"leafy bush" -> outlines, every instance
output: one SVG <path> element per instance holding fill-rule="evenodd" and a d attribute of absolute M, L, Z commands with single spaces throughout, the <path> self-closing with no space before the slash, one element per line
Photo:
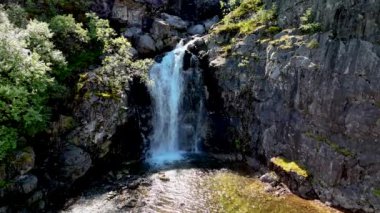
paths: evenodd
<path fill-rule="evenodd" d="M 80 52 L 84 51 L 85 45 L 89 41 L 88 30 L 84 29 L 82 23 L 77 23 L 72 15 L 58 15 L 53 18 L 50 22 L 50 28 L 54 34 L 53 39 L 58 49 L 60 49 L 66 56 L 70 56 Z"/>
<path fill-rule="evenodd" d="M 15 26 L 23 28 L 27 25 L 27 17 L 28 15 L 25 9 L 19 5 L 17 4 L 10 4 L 6 6 L 6 11 L 8 15 L 9 21 L 15 25 Z"/>
<path fill-rule="evenodd" d="M 0 128 L 0 160 L 1 160 L 5 157 L 7 153 L 13 150 L 17 147 L 17 140 L 18 138 L 17 131 L 15 128 L 11 128 L 4 126 L 1 125 Z"/>
<path fill-rule="evenodd" d="M 110 45 L 110 41 L 116 36 L 116 32 L 111 28 L 108 20 L 99 18 L 95 13 L 86 13 L 86 17 L 88 18 L 89 31 L 89 35 L 91 39 L 98 41 L 106 47 Z"/>
<path fill-rule="evenodd" d="M 274 6 L 268 10 L 264 9 L 264 6 L 260 0 L 244 0 L 238 7 L 226 16 L 224 18 L 220 24 L 215 28 L 215 33 L 219 34 L 220 33 L 236 33 L 244 35 L 251 33 L 256 30 L 260 26 L 267 25 L 270 21 L 274 21 L 276 16 L 276 12 L 277 8 Z"/>
<path fill-rule="evenodd" d="M 221 8 L 224 14 L 227 14 L 237 8 L 241 2 L 241 0 L 221 0 L 220 3 Z"/>
<path fill-rule="evenodd" d="M 308 34 L 312 34 L 321 31 L 321 26 L 319 23 L 315 22 L 313 22 L 314 18 L 313 17 L 311 8 L 307 10 L 306 11 L 302 17 L 300 18 L 301 24 L 299 28 L 300 29 L 302 33 Z"/>
<path fill-rule="evenodd" d="M 65 64 L 64 58 L 60 52 L 54 49 L 54 46 L 50 40 L 52 36 L 47 24 L 39 22 L 34 20 L 28 23 L 26 29 L 20 29 L 11 24 L 5 12 L 0 10 L 0 159 L 4 158 L 6 154 L 17 146 L 18 137 L 25 136 L 33 136 L 37 133 L 45 128 L 49 117 L 49 109 L 47 102 L 52 91 L 57 85 L 53 77 L 53 67 Z"/>
<path fill-rule="evenodd" d="M 90 0 L 79 0 L 81 1 L 75 0 L 41 0 L 37 1 L 33 0 L 27 0 L 25 1 L 26 11 L 29 13 L 42 20 L 48 21 L 50 18 L 55 16 L 59 14 L 67 13 L 76 15 L 83 14 L 87 11 L 88 11 L 90 5 L 92 1 Z"/>

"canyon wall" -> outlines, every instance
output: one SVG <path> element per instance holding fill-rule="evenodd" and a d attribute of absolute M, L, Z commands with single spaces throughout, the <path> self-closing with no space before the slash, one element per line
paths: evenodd
<path fill-rule="evenodd" d="M 227 54 L 225 41 L 232 41 L 228 33 L 206 38 L 209 50 L 209 69 L 205 74 L 210 94 L 208 103 L 213 127 L 222 126 L 214 129 L 214 134 L 229 132 L 226 136 L 231 145 L 246 146 L 241 151 L 270 163 L 271 158 L 280 156 L 303 166 L 309 173 L 311 186 L 303 187 L 301 183 L 294 183 L 293 189 L 305 197 L 317 197 L 334 205 L 355 211 L 380 212 L 380 199 L 379 195 L 380 181 L 380 84 L 380 74 L 379 17 L 380 2 L 372 0 L 364 1 L 311 1 L 273 1 L 267 0 L 266 7 L 270 8 L 272 3 L 277 4 L 277 22 L 283 31 L 270 38 L 259 29 L 254 32 L 236 39 L 229 43 Z M 304 34 L 299 31 L 300 18 L 310 7 L 316 22 L 320 23 L 322 31 L 312 34 Z M 210 145 L 217 146 L 221 137 L 213 136 Z M 224 125 L 214 124 L 221 121 Z"/>

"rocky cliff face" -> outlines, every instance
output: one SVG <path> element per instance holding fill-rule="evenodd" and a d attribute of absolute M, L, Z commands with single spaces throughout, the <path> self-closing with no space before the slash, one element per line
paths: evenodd
<path fill-rule="evenodd" d="M 91 8 L 101 16 L 110 19 L 125 29 L 122 34 L 133 42 L 135 49 L 131 48 L 131 55 L 154 56 L 174 47 L 180 39 L 199 34 L 204 36 L 189 47 L 189 51 L 199 56 L 205 84 L 209 125 L 208 138 L 204 145 L 210 150 L 227 151 L 234 149 L 243 152 L 246 156 L 258 158 L 272 167 L 271 159 L 277 157 L 296 162 L 309 173 L 306 178 L 280 171 L 292 190 L 305 197 L 313 197 L 353 211 L 380 212 L 380 83 L 380 27 L 380 2 L 376 0 L 262 0 L 269 9 L 275 3 L 277 16 L 270 25 L 278 25 L 282 32 L 270 33 L 262 26 L 247 34 L 230 33 L 216 33 L 212 26 L 218 21 L 219 1 L 213 0 L 96 0 Z M 102 162 L 107 155 L 133 157 L 138 158 L 144 148 L 144 137 L 150 130 L 150 101 L 144 81 L 131 70 L 123 69 L 116 73 L 98 73 L 92 69 L 80 78 L 74 118 L 61 116 L 58 122 L 53 124 L 52 132 L 59 135 L 56 149 L 51 157 L 38 163 L 42 168 L 35 169 L 35 153 L 31 147 L 16 153 L 12 164 L 6 168 L 0 166 L 0 177 L 7 175 L 16 181 L 0 191 L 0 205 L 7 204 L 16 197 L 21 199 L 15 206 L 28 205 L 40 210 L 46 208 L 44 200 L 52 188 L 68 188 L 74 181 L 83 176 L 98 162 Z M 298 29 L 301 18 L 310 7 L 315 21 L 320 24 L 322 31 L 305 35 Z M 123 90 L 118 94 L 113 94 L 112 89 L 103 84 L 116 75 L 124 79 Z M 74 129 L 67 127 L 74 119 L 77 123 Z"/>
<path fill-rule="evenodd" d="M 378 191 L 380 187 L 380 151 L 379 147 L 380 125 L 380 87 L 378 83 L 380 76 L 379 68 L 380 64 L 379 27 L 380 18 L 376 11 L 380 9 L 380 2 L 376 1 L 265 1 L 269 5 L 276 2 L 278 9 L 278 24 L 285 30 L 269 38 L 259 29 L 249 35 L 236 37 L 226 53 L 224 44 L 230 39 L 229 33 L 207 37 L 209 49 L 209 70 L 205 73 L 210 94 L 208 105 L 212 113 L 211 120 L 218 122 L 224 121 L 224 131 L 228 130 L 229 141 L 240 147 L 244 144 L 242 151 L 270 162 L 271 158 L 281 156 L 302 165 L 310 174 L 309 181 L 312 185 L 305 187 L 299 183 L 294 183 L 293 190 L 297 191 L 303 196 L 316 196 L 322 200 L 347 209 L 374 212 L 380 211 L 380 199 Z M 321 24 L 323 31 L 305 36 L 298 29 L 300 17 L 310 7 L 315 15 L 315 20 Z M 215 135 L 219 131 L 214 129 Z"/>

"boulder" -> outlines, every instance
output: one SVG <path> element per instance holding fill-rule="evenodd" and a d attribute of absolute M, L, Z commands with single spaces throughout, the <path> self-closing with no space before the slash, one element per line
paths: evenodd
<path fill-rule="evenodd" d="M 166 13 L 162 13 L 161 15 L 162 19 L 172 27 L 179 30 L 186 30 L 186 29 L 188 26 L 188 22 L 185 21 L 179 17 L 178 16 L 170 15 Z"/>
<path fill-rule="evenodd" d="M 16 153 L 11 159 L 12 159 L 10 164 L 13 171 L 15 175 L 21 175 L 25 174 L 31 170 L 34 166 L 35 162 L 35 154 L 32 147 L 27 147 L 22 150 L 17 152 Z"/>
<path fill-rule="evenodd" d="M 153 38 L 157 40 L 160 39 L 162 39 L 169 36 L 175 33 L 172 33 L 170 25 L 165 21 L 164 20 L 159 18 L 155 18 L 153 22 L 152 27 L 150 31 Z"/>
<path fill-rule="evenodd" d="M 219 18 L 218 16 L 214 16 L 213 18 L 205 20 L 204 22 L 203 20 L 203 24 L 206 30 L 208 30 L 212 28 L 212 26 L 219 22 Z"/>
<path fill-rule="evenodd" d="M 145 16 L 146 12 L 145 8 L 143 5 L 132 0 L 116 0 L 114 3 L 112 11 L 112 18 L 122 23 L 127 23 L 128 25 L 135 26 L 142 26 L 143 22 L 143 17 Z"/>
<path fill-rule="evenodd" d="M 88 170 L 91 166 L 92 165 L 92 161 L 89 154 L 80 148 L 76 146 L 73 145 L 69 145 L 64 148 L 58 159 L 58 161 L 59 177 L 62 178 L 66 180 L 73 181 L 83 176 Z"/>
<path fill-rule="evenodd" d="M 270 173 L 267 173 L 263 175 L 260 177 L 260 181 L 265 182 L 263 183 L 268 183 L 272 184 L 273 183 L 277 183 L 280 179 L 277 174 L 273 172 L 268 172 Z"/>
<path fill-rule="evenodd" d="M 29 174 L 27 175 L 22 175 L 16 178 L 15 180 L 14 187 L 12 188 L 15 193 L 20 194 L 27 194 L 33 191 L 37 188 L 38 180 L 36 176 Z"/>
<path fill-rule="evenodd" d="M 156 47 L 155 42 L 151 36 L 147 34 L 143 34 L 145 35 L 140 36 L 137 41 L 137 51 L 141 54 L 148 54 L 152 53 L 156 51 Z"/>
<path fill-rule="evenodd" d="M 128 28 L 124 31 L 123 36 L 127 38 L 128 39 L 132 39 L 138 37 L 141 33 L 142 35 L 142 31 L 140 27 L 130 27 Z"/>
<path fill-rule="evenodd" d="M 195 25 L 191 27 L 188 29 L 188 33 L 192 35 L 201 35 L 205 33 L 206 32 L 205 28 L 202 24 L 198 24 L 196 25 Z"/>
<path fill-rule="evenodd" d="M 99 17 L 104 18 L 108 18 L 112 12 L 112 6 L 113 0 L 93 0 L 90 7 L 91 9 L 91 11 L 95 12 Z"/>

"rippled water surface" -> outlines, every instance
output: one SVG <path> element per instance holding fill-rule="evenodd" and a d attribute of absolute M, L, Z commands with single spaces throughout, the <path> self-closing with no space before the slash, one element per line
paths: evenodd
<path fill-rule="evenodd" d="M 126 169 L 111 173 L 103 180 L 93 184 L 79 196 L 70 200 L 62 212 L 140 212 L 145 213 L 156 212 L 163 213 L 210 212 L 275 212 L 284 213 L 293 212 L 297 213 L 322 212 L 340 212 L 334 209 L 327 207 L 317 201 L 307 201 L 289 193 L 269 193 L 265 192 L 266 185 L 260 182 L 254 173 L 249 173 L 242 167 L 236 164 L 234 169 L 224 168 L 223 164 L 204 156 L 198 157 L 185 158 L 179 162 L 148 168 L 143 167 L 136 175 Z"/>

